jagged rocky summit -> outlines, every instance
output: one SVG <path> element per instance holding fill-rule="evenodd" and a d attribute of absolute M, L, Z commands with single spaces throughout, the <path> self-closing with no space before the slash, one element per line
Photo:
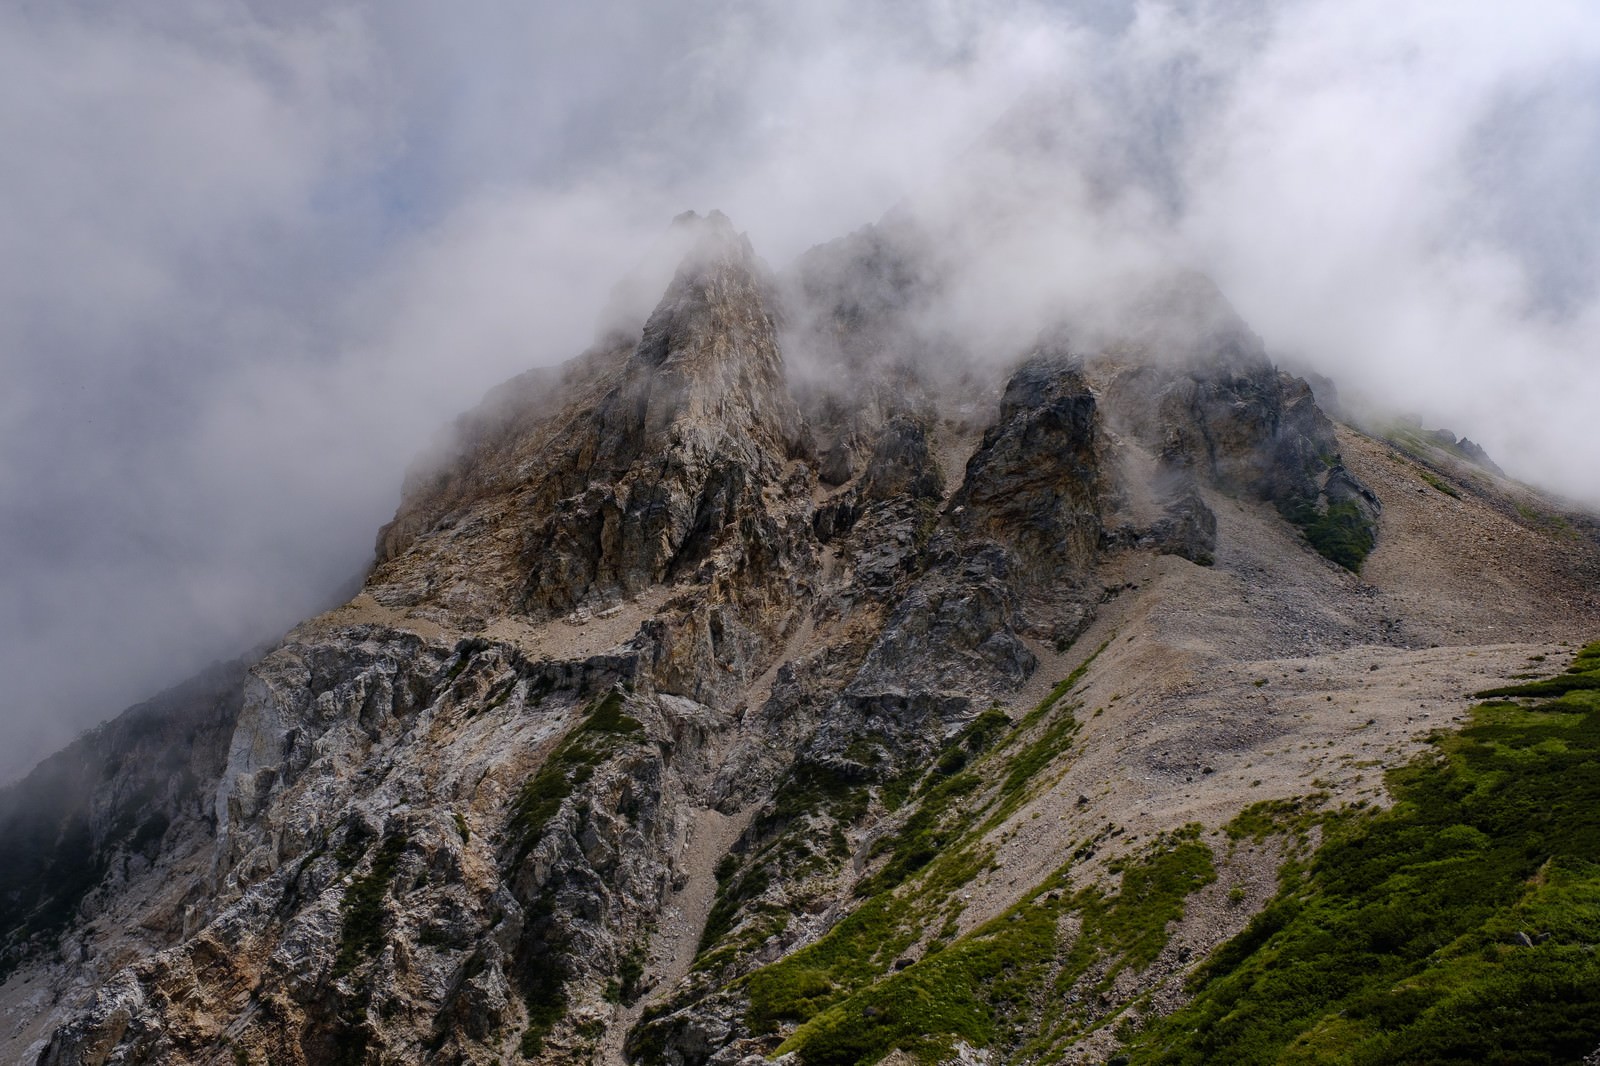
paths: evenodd
<path fill-rule="evenodd" d="M 919 334 L 917 311 L 939 293 L 902 226 L 872 227 L 816 250 L 776 277 L 721 214 L 678 220 L 687 253 L 650 317 L 561 366 L 514 378 L 458 423 L 453 453 L 414 469 L 359 596 L 298 628 L 256 662 L 220 668 L 84 737 L 0 801 L 9 1046 L 28 1063 L 739 1063 L 783 1052 L 805 1063 L 870 1061 L 896 1048 L 953 1061 L 1057 1061 L 1104 1054 L 1122 1012 L 1158 1012 L 1205 947 L 1242 928 L 1276 867 L 1228 875 L 1253 900 L 1153 954 L 1105 934 L 1088 944 L 1091 912 L 1062 910 L 1060 958 L 1089 957 L 1050 1013 L 986 1005 L 987 1048 L 964 1023 L 918 1022 L 920 1045 L 864 1014 L 876 1042 L 840 1051 L 826 1013 L 962 944 L 1027 899 L 1064 900 L 1149 843 L 1198 847 L 1168 833 L 1246 802 L 1121 790 L 1107 758 L 1168 784 L 1286 733 L 1267 709 L 1240 719 L 1190 706 L 1222 683 L 1202 671 L 1244 659 L 1307 656 L 1367 644 L 1424 647 L 1356 575 L 1384 528 L 1379 496 L 1341 458 L 1342 434 L 1202 277 L 1158 278 L 1128 327 L 1079 347 L 1070 322 L 1054 323 L 1029 351 L 945 353 Z M 1160 627 L 1275 588 L 1281 597 L 1260 633 Z M 1131 707 L 1194 731 L 1145 751 Z M 1106 828 L 1133 804 L 1156 821 L 1139 846 Z M 1133 659 L 1132 633 L 1165 650 L 1161 666 Z M 1117 723 L 1079 738 L 1092 699 Z"/>

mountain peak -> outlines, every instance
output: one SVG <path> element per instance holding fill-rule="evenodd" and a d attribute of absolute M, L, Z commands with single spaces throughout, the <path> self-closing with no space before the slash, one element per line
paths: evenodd
<path fill-rule="evenodd" d="M 1317 818 L 1360 819 L 1385 780 L 1477 688 L 1554 657 L 1576 627 L 1600 625 L 1600 550 L 1570 527 L 1515 525 L 1516 503 L 1327 419 L 1305 382 L 1283 373 L 1210 282 L 1182 276 L 1148 286 L 1089 330 L 1051 330 L 1009 359 L 930 359 L 917 314 L 946 295 L 907 224 L 863 232 L 809 256 L 781 287 L 725 215 L 679 217 L 639 278 L 655 278 L 590 352 L 508 382 L 459 424 L 454 450 L 414 474 L 360 596 L 298 627 L 266 655 L 129 713 L 0 797 L 5 966 L 10 1058 L 49 1066 L 238 1061 L 593 1064 L 898 1061 L 1105 1061 L 1140 1026 L 1189 995 L 1187 979 L 1218 944 L 1256 966 L 1247 927 L 1279 890 L 1279 863 L 1305 859 Z M 1556 839 L 1549 819 L 1499 867 L 1509 907 L 1521 907 Z M 1380 967 L 1381 983 L 1338 1010 L 1366 1025 L 1396 977 Z M 1448 940 L 1382 922 L 1414 961 Z M 1361 931 L 1346 976 L 1369 971 L 1374 940 Z M 1445 843 L 1480 852 L 1490 821 Z M 803 387 L 791 392 L 785 351 L 803 352 Z M 1525 933 L 1495 956 L 1542 950 Z M 1325 930 L 1311 929 L 1307 951 L 1327 956 Z M 1295 922 L 1300 896 L 1271 913 Z"/>

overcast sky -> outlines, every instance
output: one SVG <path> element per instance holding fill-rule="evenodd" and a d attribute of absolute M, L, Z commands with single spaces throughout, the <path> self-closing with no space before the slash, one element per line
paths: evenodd
<path fill-rule="evenodd" d="M 1048 293 L 1089 282 L 1115 260 L 1168 259 L 1208 269 L 1272 350 L 1480 441 L 1514 474 L 1600 502 L 1593 415 L 1599 395 L 1600 9 L 1590 1 L 1210 0 L 1175 2 L 957 0 L 674 2 L 167 0 L 146 4 L 23 1 L 0 6 L 0 250 L 0 777 L 215 657 L 233 655 L 323 607 L 361 573 L 408 464 L 450 418 L 504 377 L 581 351 L 609 290 L 680 210 L 722 208 L 775 267 L 907 200 L 938 200 L 941 177 L 1019 105 L 1047 112 L 1059 141 L 1044 158 L 985 170 L 1040 221 L 1026 242 L 987 248 L 985 278 L 957 311 L 975 326 L 1012 325 Z"/>

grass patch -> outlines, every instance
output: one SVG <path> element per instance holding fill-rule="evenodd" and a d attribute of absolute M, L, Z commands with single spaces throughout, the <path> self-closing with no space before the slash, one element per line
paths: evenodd
<path fill-rule="evenodd" d="M 1563 539 L 1576 539 L 1578 535 L 1571 522 L 1563 515 L 1546 513 L 1518 502 L 1515 509 L 1519 517 L 1526 523 L 1535 527 L 1541 531 Z"/>
<path fill-rule="evenodd" d="M 746 988 L 751 1003 L 746 1020 L 756 1032 L 773 1032 L 782 1021 L 804 1021 L 888 970 L 894 961 L 917 939 L 919 932 L 904 921 L 910 911 L 908 903 L 886 892 L 863 903 L 818 942 L 750 976 Z"/>
<path fill-rule="evenodd" d="M 1600 1042 L 1600 863 L 1600 705 L 1585 698 L 1593 686 L 1557 687 L 1537 682 L 1498 693 L 1555 697 L 1530 708 L 1502 702 L 1479 705 L 1461 732 L 1435 738 L 1436 752 L 1388 775 L 1396 806 L 1380 813 L 1345 811 L 1324 817 L 1325 843 L 1308 866 L 1290 865 L 1276 899 L 1196 974 L 1191 1005 L 1147 1030 L 1130 1050 L 1133 1062 L 1184 1063 L 1550 1063 L 1578 1061 Z M 1589 645 L 1574 664 L 1579 679 L 1600 673 L 1600 645 Z"/>
<path fill-rule="evenodd" d="M 366 874 L 356 879 L 347 889 L 341 903 L 341 932 L 339 948 L 333 972 L 336 978 L 350 973 L 362 962 L 378 953 L 383 943 L 383 902 L 408 842 L 404 834 L 395 834 L 385 839 L 380 845 Z"/>
<path fill-rule="evenodd" d="M 1310 828 L 1323 819 L 1322 805 L 1328 798 L 1327 794 L 1318 792 L 1305 797 L 1263 801 L 1250 805 L 1225 826 L 1224 830 L 1232 841 L 1252 840 L 1259 843 L 1272 835 L 1290 834 L 1303 840 Z"/>
<path fill-rule="evenodd" d="M 858 884 L 858 907 L 817 942 L 752 974 L 742 982 L 751 1003 L 747 1020 L 756 1031 L 771 1032 L 786 1023 L 804 1023 L 793 1039 L 803 1046 L 802 1063 L 851 1062 L 894 1046 L 915 1046 L 920 1054 L 946 1045 L 951 1034 L 993 1034 L 1020 1008 L 1020 990 L 1054 977 L 1039 968 L 1055 953 L 1054 919 L 1041 916 L 1063 908 L 1064 872 L 1028 897 L 1044 908 L 1037 915 L 1017 909 L 966 938 L 957 939 L 958 890 L 991 865 L 991 849 L 982 843 L 985 834 L 1025 801 L 1041 772 L 1058 760 L 1077 728 L 1073 707 L 1062 703 L 1093 662 L 1092 655 L 1014 727 L 997 708 L 978 716 L 940 752 L 911 794 L 914 806 L 897 831 L 877 841 L 870 858 L 887 857 L 877 872 Z M 1035 960 L 1026 976 L 1012 973 L 1017 951 Z M 913 963 L 909 954 L 924 941 L 923 960 Z M 969 999 L 952 998 L 963 987 Z"/>
<path fill-rule="evenodd" d="M 1058 715 L 1041 730 L 1036 738 L 1024 746 L 1007 764 L 1005 776 L 1000 787 L 999 804 L 989 819 L 992 824 L 1012 814 L 1028 797 L 1030 783 L 1065 750 L 1080 727 L 1073 714 L 1069 711 Z"/>
<path fill-rule="evenodd" d="M 624 713 L 625 698 L 622 692 L 614 690 L 590 706 L 584 720 L 567 735 L 520 791 L 514 804 L 508 830 L 516 846 L 513 865 L 519 865 L 535 846 L 567 797 L 591 778 L 595 768 L 614 751 L 620 740 L 642 737 L 644 727 L 638 720 Z"/>
<path fill-rule="evenodd" d="M 795 1031 L 778 1051 L 795 1052 L 803 1066 L 851 1066 L 873 1063 L 897 1047 L 925 1064 L 944 1060 L 958 1038 L 978 1047 L 1023 1047 L 1023 1058 L 1041 1055 L 1078 1026 L 1066 1013 L 1064 993 L 1098 965 L 1106 971 L 1095 987 L 1107 988 L 1121 967 L 1149 965 L 1166 943 L 1168 924 L 1181 916 L 1186 896 L 1216 877 L 1209 848 L 1197 840 L 1198 827 L 1159 842 L 1144 855 L 1117 867 L 1122 876 L 1119 891 L 1109 896 L 1096 887 L 1070 896 L 1065 866 L 1004 913 L 943 948 L 833 1004 Z M 1084 929 L 1067 952 L 1062 952 L 1060 921 L 1070 912 L 1079 912 Z"/>
<path fill-rule="evenodd" d="M 897 833 L 878 839 L 871 852 L 871 858 L 888 853 L 889 860 L 878 873 L 862 881 L 857 888 L 857 895 L 868 896 L 895 887 L 926 866 L 965 836 L 970 826 L 970 819 L 960 817 L 954 809 L 958 800 L 979 790 L 984 781 L 974 773 L 965 772 L 938 782 L 925 796 Z"/>
<path fill-rule="evenodd" d="M 1373 529 L 1355 504 L 1347 500 L 1329 504 L 1326 511 L 1319 514 L 1301 526 L 1307 540 L 1318 553 L 1356 574 L 1376 544 Z"/>
<path fill-rule="evenodd" d="M 1110 645 L 1111 641 L 1107 640 L 1057 684 L 1042 702 L 1024 717 L 1018 729 L 1019 734 L 1025 732 L 1050 713 L 1062 699 L 1074 689 L 1097 659 Z M 1015 739 L 1016 734 L 1013 735 L 1008 741 Z"/>
<path fill-rule="evenodd" d="M 1592 671 L 1574 673 L 1570 672 L 1548 678 L 1515 685 L 1487 689 L 1475 694 L 1478 699 L 1488 699 L 1512 697 L 1535 698 L 1548 698 L 1564 696 L 1570 693 L 1600 690 L 1600 667 Z"/>
<path fill-rule="evenodd" d="M 1459 491 L 1436 475 L 1426 470 L 1419 470 L 1419 475 L 1424 482 L 1441 493 L 1456 499 L 1461 499 Z"/>

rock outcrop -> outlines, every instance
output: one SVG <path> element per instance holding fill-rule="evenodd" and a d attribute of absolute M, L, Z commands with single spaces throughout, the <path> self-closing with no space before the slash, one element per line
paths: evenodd
<path fill-rule="evenodd" d="M 1064 350 L 1044 349 L 1028 359 L 1012 377 L 1001 400 L 999 416 L 968 465 L 966 478 L 952 501 L 954 522 L 965 535 L 1008 545 L 1016 557 L 1023 580 L 1033 581 L 1085 570 L 1093 559 L 1102 533 L 1101 509 L 1106 477 L 1097 403 L 1075 362 Z"/>
<path fill-rule="evenodd" d="M 1157 288 L 1143 310 L 1150 318 L 1144 328 L 1116 342 L 1095 367 L 1113 423 L 1158 456 L 1168 480 L 1185 483 L 1200 480 L 1230 494 L 1251 496 L 1274 504 L 1283 515 L 1306 532 L 1312 547 L 1354 571 L 1377 538 L 1378 499 L 1341 466 L 1334 426 L 1317 405 L 1310 385 L 1275 368 L 1257 336 L 1247 329 L 1208 280 L 1190 275 Z M 1164 520 L 1156 541 L 1190 545 L 1178 554 L 1206 557 L 1206 521 L 1180 491 L 1176 512 Z M 1329 532 L 1330 524 L 1339 527 L 1337 538 Z"/>

